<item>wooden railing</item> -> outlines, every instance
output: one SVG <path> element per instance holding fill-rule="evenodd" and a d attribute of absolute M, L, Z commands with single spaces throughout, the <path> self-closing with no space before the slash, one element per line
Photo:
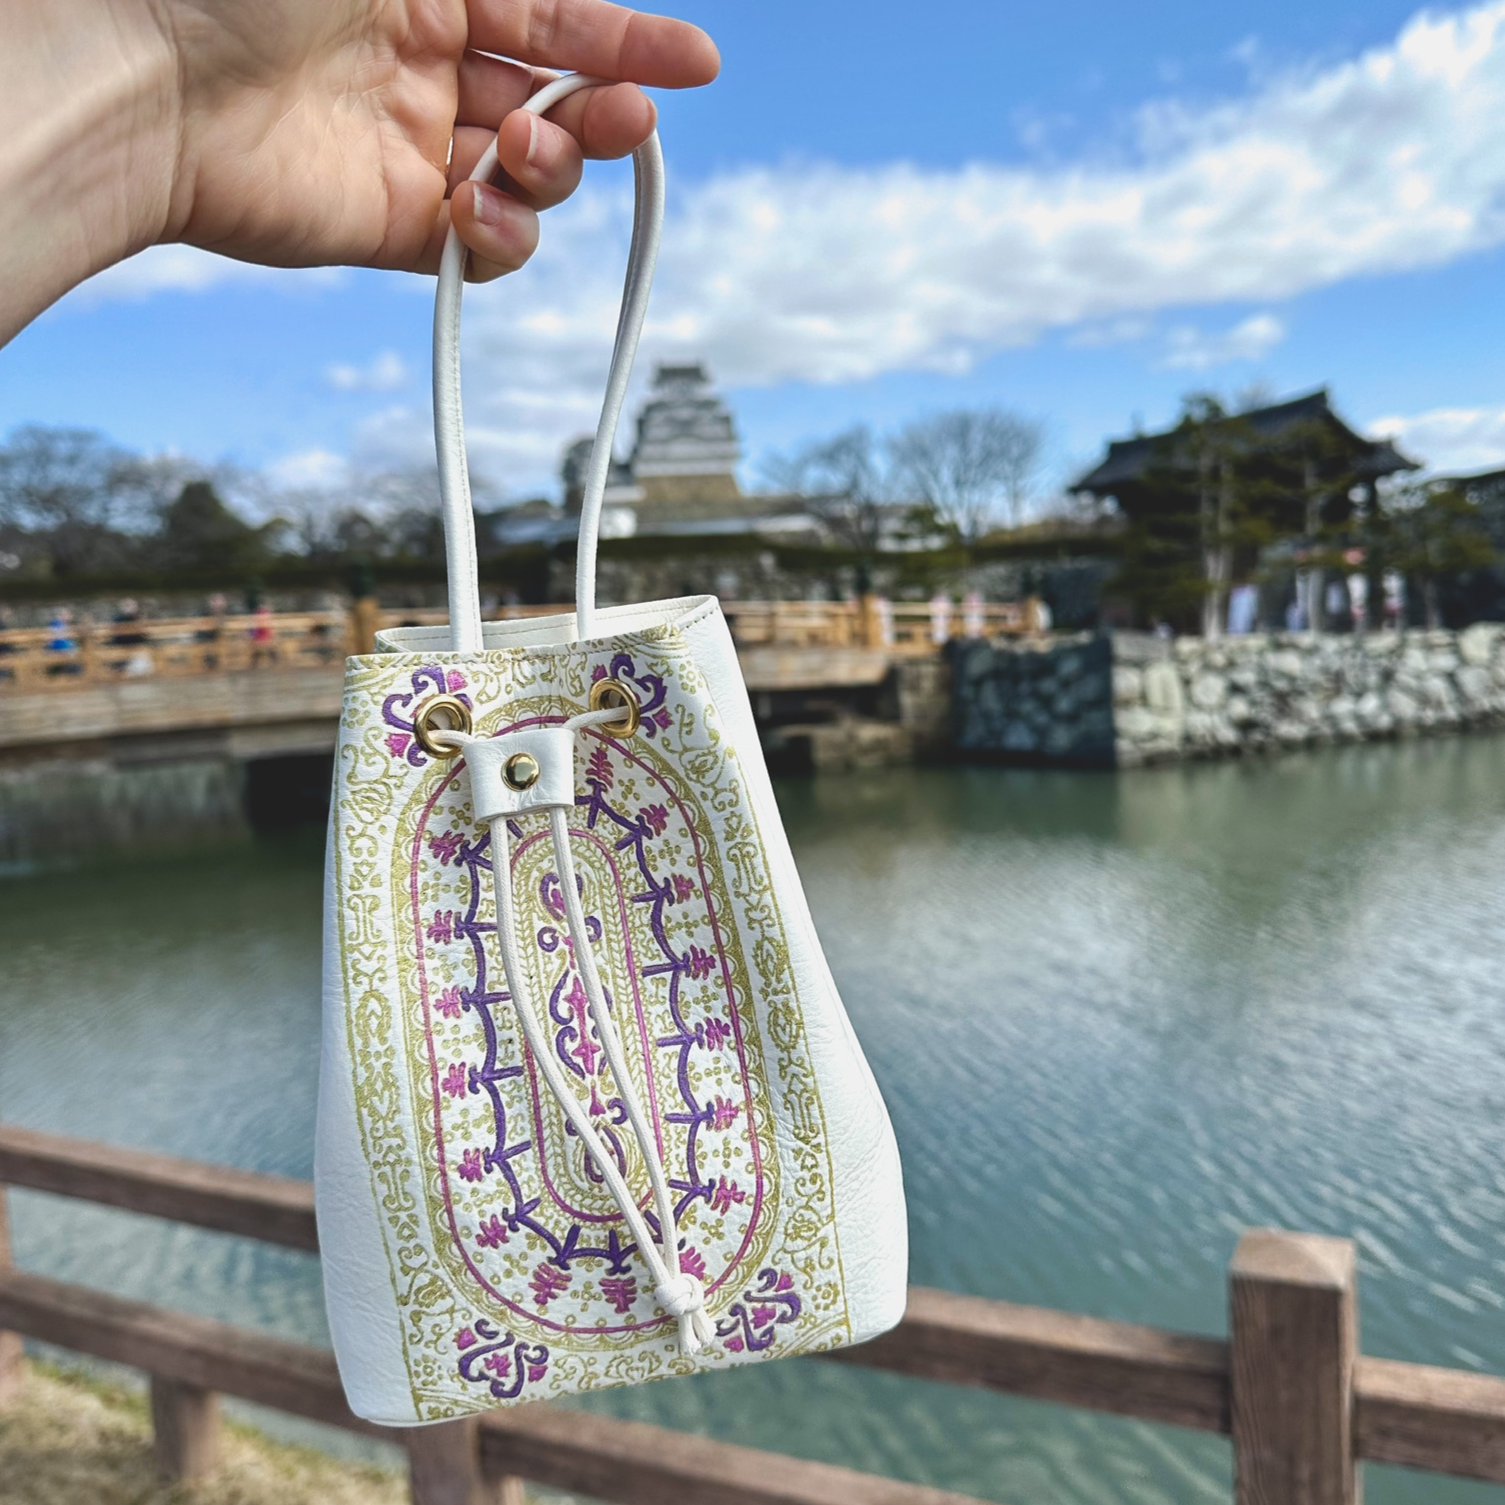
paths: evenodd
<path fill-rule="evenodd" d="M 238 615 L 107 623 L 63 624 L 42 628 L 0 628 L 0 693 L 59 691 L 144 679 L 317 667 L 338 664 L 348 654 L 368 650 L 376 627 L 444 624 L 446 610 L 376 611 L 358 603 L 354 611 Z M 940 607 L 868 597 L 856 602 L 728 602 L 723 604 L 736 642 L 746 646 L 880 649 L 897 656 L 931 655 L 949 638 L 1023 635 L 1038 631 L 1039 611 L 1035 602 Z M 501 608 L 494 615 L 499 620 L 556 613 L 567 608 L 549 605 Z"/>
<path fill-rule="evenodd" d="M 836 1360 L 1232 1437 L 1237 1505 L 1356 1505 L 1360 1459 L 1505 1483 L 1505 1378 L 1361 1356 L 1357 1351 L 1357 1285 L 1353 1246 L 1348 1240 L 1257 1229 L 1242 1237 L 1230 1269 L 1230 1341 L 924 1289 L 912 1289 L 904 1322 L 882 1339 L 828 1356 Z M 348 1411 L 329 1352 L 16 1270 L 9 1265 L 0 1189 L 0 1398 L 21 1383 L 20 1334 L 147 1372 L 159 1465 L 169 1477 L 191 1479 L 214 1467 L 219 1393 L 406 1445 L 417 1505 L 519 1504 L 522 1480 L 630 1505 L 969 1505 L 961 1495 L 540 1403 L 404 1433 L 373 1426 Z M 0 1128 L 0 1184 L 32 1188 L 309 1251 L 318 1246 L 309 1184 L 16 1128 Z"/>

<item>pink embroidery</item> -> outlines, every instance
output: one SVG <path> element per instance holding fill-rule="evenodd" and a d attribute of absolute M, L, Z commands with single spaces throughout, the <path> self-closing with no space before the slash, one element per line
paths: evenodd
<path fill-rule="evenodd" d="M 683 902 L 691 897 L 696 891 L 694 883 L 686 875 L 675 873 L 672 877 L 672 883 L 673 891 L 669 902 Z"/>
<path fill-rule="evenodd" d="M 482 1247 L 495 1248 L 507 1242 L 508 1236 L 508 1229 L 497 1214 L 492 1214 L 489 1218 L 481 1223 L 477 1233 L 477 1241 Z"/>
<path fill-rule="evenodd" d="M 389 733 L 386 739 L 386 746 L 392 755 L 399 758 L 404 756 L 412 742 L 412 738 L 407 733 Z"/>
<path fill-rule="evenodd" d="M 443 991 L 436 999 L 435 1006 L 438 1012 L 448 1018 L 457 1018 L 461 1011 L 460 990 L 456 987 L 452 987 Z"/>
<path fill-rule="evenodd" d="M 465 1066 L 461 1063 L 452 1063 L 442 1083 L 443 1089 L 455 1098 L 465 1094 L 467 1090 L 467 1074 Z"/>
<path fill-rule="evenodd" d="M 602 1292 L 617 1313 L 624 1314 L 631 1308 L 637 1293 L 637 1285 L 634 1277 L 605 1277 L 599 1282 Z"/>
<path fill-rule="evenodd" d="M 463 1349 L 474 1346 L 477 1341 L 476 1336 L 470 1327 L 464 1327 L 455 1335 L 455 1343 L 458 1349 Z"/>
<path fill-rule="evenodd" d="M 690 976 L 696 979 L 702 979 L 710 975 L 715 967 L 715 958 L 702 948 L 692 945 L 687 950 L 683 959 Z"/>
<path fill-rule="evenodd" d="M 450 830 L 439 836 L 429 836 L 428 841 L 430 849 L 443 865 L 447 865 L 455 859 L 463 839 L 460 833 Z"/>
<path fill-rule="evenodd" d="M 719 1050 L 731 1037 L 732 1031 L 729 1023 L 719 1018 L 713 1018 L 706 1021 L 703 1027 L 704 1041 L 707 1047 L 712 1050 Z"/>
<path fill-rule="evenodd" d="M 540 1309 L 546 1308 L 549 1301 L 566 1289 L 570 1283 L 572 1276 L 545 1262 L 536 1268 L 530 1283 L 535 1293 L 535 1299 Z"/>
<path fill-rule="evenodd" d="M 435 914 L 427 928 L 426 933 L 429 941 L 439 943 L 449 943 L 453 938 L 453 929 L 455 916 L 453 911 L 442 911 Z"/>
<path fill-rule="evenodd" d="M 613 787 L 615 777 L 608 752 L 604 747 L 596 746 L 588 761 L 588 779 L 608 790 Z"/>
<path fill-rule="evenodd" d="M 702 1281 L 706 1278 L 706 1268 L 703 1256 L 691 1245 L 681 1252 L 680 1259 L 680 1270 Z"/>
<path fill-rule="evenodd" d="M 712 1207 L 720 1213 L 726 1213 L 734 1203 L 744 1203 L 747 1195 L 735 1183 L 722 1174 L 713 1187 L 710 1199 Z"/>
<path fill-rule="evenodd" d="M 491 1354 L 484 1360 L 483 1367 L 499 1377 L 506 1377 L 511 1371 L 511 1358 L 505 1353 L 497 1352 Z"/>
<path fill-rule="evenodd" d="M 710 1128 L 717 1131 L 724 1131 L 734 1123 L 740 1111 L 738 1107 L 727 1098 L 718 1096 L 714 1099 L 710 1109 L 709 1122 Z"/>
<path fill-rule="evenodd" d="M 448 670 L 446 677 L 447 686 L 450 693 L 457 693 L 467 687 L 467 682 L 463 674 L 456 670 Z"/>
<path fill-rule="evenodd" d="M 671 718 L 669 713 L 666 708 L 662 708 L 653 714 L 651 720 L 662 730 L 667 730 L 671 723 Z"/>
<path fill-rule="evenodd" d="M 666 807 L 660 804 L 645 805 L 640 812 L 640 816 L 645 826 L 656 835 L 662 833 L 667 825 L 668 815 Z"/>
<path fill-rule="evenodd" d="M 474 1182 L 478 1182 L 483 1179 L 484 1173 L 481 1153 L 479 1149 L 472 1148 L 465 1151 L 461 1158 L 459 1173 L 462 1178 Z"/>

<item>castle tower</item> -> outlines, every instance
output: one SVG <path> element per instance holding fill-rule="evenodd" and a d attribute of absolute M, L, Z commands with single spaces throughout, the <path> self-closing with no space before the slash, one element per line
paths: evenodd
<path fill-rule="evenodd" d="M 713 391 L 709 374 L 702 363 L 657 366 L 651 396 L 638 417 L 636 440 L 630 462 L 632 481 L 643 490 L 639 510 L 665 518 L 701 516 L 716 510 L 716 504 L 736 503 L 742 496 L 734 470 L 742 455 L 732 412 Z"/>

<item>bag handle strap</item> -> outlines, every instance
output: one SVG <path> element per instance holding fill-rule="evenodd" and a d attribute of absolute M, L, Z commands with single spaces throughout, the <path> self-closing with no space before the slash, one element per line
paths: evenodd
<path fill-rule="evenodd" d="M 480 652 L 483 646 L 475 524 L 469 478 L 460 387 L 459 329 L 467 249 L 452 226 L 441 258 L 433 328 L 433 400 L 436 450 L 446 548 L 452 650 L 464 653 Z M 586 475 L 578 535 L 576 583 L 576 637 L 589 638 L 594 628 L 596 561 L 601 509 L 616 433 L 645 316 L 661 237 L 665 196 L 663 156 L 656 131 L 634 152 L 635 216 L 627 272 L 605 396 Z M 539 116 L 577 90 L 610 81 L 575 73 L 546 84 L 522 107 Z M 499 165 L 494 141 L 470 175 L 471 181 L 489 181 Z"/>

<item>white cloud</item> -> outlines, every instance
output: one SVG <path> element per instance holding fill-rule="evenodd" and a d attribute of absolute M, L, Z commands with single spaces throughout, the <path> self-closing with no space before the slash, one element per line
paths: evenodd
<path fill-rule="evenodd" d="M 1505 407 L 1436 408 L 1413 415 L 1395 415 L 1378 418 L 1367 427 L 1372 431 L 1395 439 L 1407 454 L 1426 463 L 1429 470 L 1440 472 L 1469 472 L 1505 467 Z"/>
<path fill-rule="evenodd" d="M 333 490 L 342 486 L 349 480 L 350 466 L 347 458 L 328 450 L 316 448 L 286 456 L 266 467 L 266 474 L 275 485 L 296 490 Z"/>
<path fill-rule="evenodd" d="M 1350 278 L 1436 266 L 1505 240 L 1505 0 L 1453 14 L 1418 13 L 1392 43 L 1338 64 L 1261 77 L 1246 96 L 1211 108 L 1163 101 L 1143 111 L 1133 154 L 1035 168 L 978 163 L 947 171 L 897 164 L 861 169 L 802 162 L 730 172 L 675 192 L 645 345 L 647 357 L 704 356 L 727 385 L 858 382 L 895 370 L 963 373 L 990 354 L 1049 334 L 1136 329 L 1138 321 L 1234 303 L 1261 307 Z M 630 198 L 599 182 L 548 216 L 541 250 L 528 270 L 468 294 L 466 395 L 476 462 L 510 488 L 534 487 L 552 471 L 562 441 L 592 427 L 605 371 L 629 227 Z M 167 247 L 95 280 L 114 296 L 241 276 L 306 277 L 307 273 L 266 273 Z M 1222 336 L 1172 336 L 1171 357 L 1210 359 L 1220 339 L 1237 355 L 1273 338 L 1279 316 L 1263 312 Z M 413 409 L 406 440 L 388 429 L 381 442 L 419 448 L 426 420 Z"/>
<path fill-rule="evenodd" d="M 396 351 L 388 349 L 381 352 L 364 366 L 345 364 L 331 364 L 326 368 L 325 377 L 328 384 L 337 390 L 357 392 L 383 392 L 396 390 L 407 385 L 412 377 L 408 368 Z"/>
<path fill-rule="evenodd" d="M 201 292 L 227 284 L 262 284 L 291 289 L 340 285 L 347 275 L 342 268 L 280 268 L 259 266 L 223 257 L 194 247 L 177 244 L 154 246 L 97 274 L 68 295 L 67 304 L 84 306 L 105 301 L 137 301 L 162 292 Z"/>
<path fill-rule="evenodd" d="M 1193 325 L 1178 326 L 1167 332 L 1165 353 L 1160 363 L 1166 369 L 1202 370 L 1236 361 L 1258 360 L 1284 340 L 1287 330 L 1283 321 L 1270 313 L 1251 315 L 1225 332 L 1210 334 Z"/>
<path fill-rule="evenodd" d="M 1134 330 L 1158 312 L 1234 302 L 1269 303 L 1348 278 L 1437 265 L 1505 240 L 1505 0 L 1456 15 L 1417 15 L 1391 45 L 1328 68 L 1268 78 L 1247 98 L 1202 111 L 1162 104 L 1144 112 L 1137 161 L 1035 169 L 979 164 L 942 172 L 900 164 L 864 170 L 806 164 L 743 170 L 688 188 L 674 199 L 644 348 L 648 357 L 703 356 L 728 385 L 860 381 L 892 370 L 963 372 L 992 353 L 1061 330 L 1091 339 Z M 615 318 L 628 223 L 626 196 L 591 190 L 550 217 L 536 263 L 519 275 L 469 294 L 466 390 L 479 459 L 516 484 L 535 484 L 568 436 L 591 428 Z M 1218 337 L 1173 335 L 1168 355 L 1182 363 L 1255 357 L 1280 337 L 1280 318 L 1266 311 Z"/>

